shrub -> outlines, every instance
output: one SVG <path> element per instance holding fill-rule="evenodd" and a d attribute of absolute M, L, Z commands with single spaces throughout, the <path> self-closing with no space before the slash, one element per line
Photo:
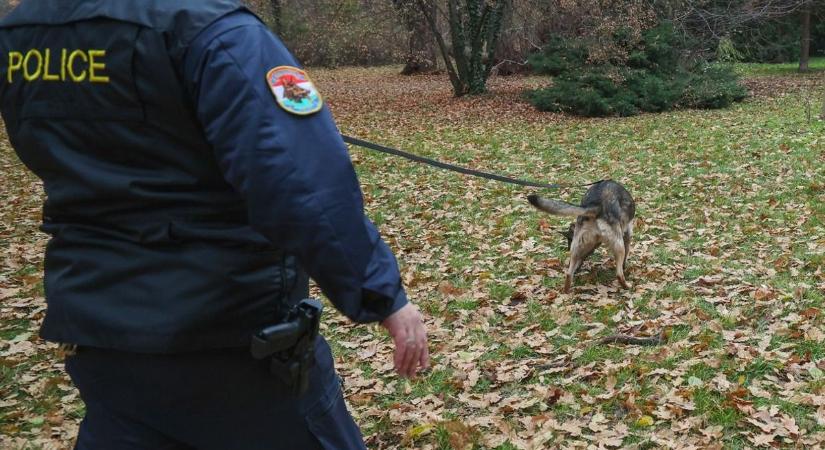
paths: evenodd
<path fill-rule="evenodd" d="M 625 59 L 609 58 L 595 64 L 590 57 L 587 43 L 581 40 L 554 38 L 542 53 L 532 57 L 529 61 L 536 72 L 555 76 L 553 86 L 528 92 L 527 97 L 539 110 L 563 112 L 586 116 L 634 115 L 643 112 L 660 112 L 678 107 L 701 108 L 722 108 L 746 97 L 746 91 L 739 83 L 738 77 L 728 66 L 693 63 L 683 57 L 680 48 L 684 45 L 670 26 L 665 24 L 644 32 L 638 40 L 627 39 L 625 34 L 617 33 L 616 39 L 620 47 L 624 46 Z"/>
<path fill-rule="evenodd" d="M 544 51 L 540 53 L 535 53 L 528 58 L 528 62 L 534 72 L 552 76 L 557 76 L 563 73 L 573 70 L 578 69 L 587 58 L 588 54 L 583 43 L 579 41 L 566 40 L 556 36 L 550 38 L 549 42 L 544 47 Z"/>
<path fill-rule="evenodd" d="M 625 115 L 632 115 L 638 112 L 632 100 L 615 89 L 609 89 L 610 80 L 605 78 L 598 83 L 586 83 L 578 81 L 558 80 L 553 87 L 534 91 L 528 95 L 534 105 L 541 110 L 572 113 L 577 115 L 590 116 Z"/>
<path fill-rule="evenodd" d="M 693 74 L 691 82 L 688 84 L 681 101 L 681 106 L 691 108 L 713 109 L 726 107 L 747 97 L 747 91 L 738 81 L 737 75 L 727 66 L 706 64 L 698 71 Z"/>
<path fill-rule="evenodd" d="M 745 55 L 737 49 L 733 41 L 730 37 L 722 37 L 719 41 L 716 52 L 716 57 L 717 61 L 727 63 L 735 63 L 744 61 Z"/>

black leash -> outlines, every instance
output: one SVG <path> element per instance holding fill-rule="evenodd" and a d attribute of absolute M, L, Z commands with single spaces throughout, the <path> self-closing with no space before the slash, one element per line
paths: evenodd
<path fill-rule="evenodd" d="M 472 176 L 508 183 L 525 186 L 549 189 L 558 189 L 564 187 L 559 184 L 550 184 L 518 179 L 467 168 L 435 160 L 410 153 L 400 150 L 376 144 L 371 142 L 348 136 L 342 135 L 344 142 L 361 147 L 384 153 L 402 157 L 411 161 L 427 164 L 431 166 Z"/>

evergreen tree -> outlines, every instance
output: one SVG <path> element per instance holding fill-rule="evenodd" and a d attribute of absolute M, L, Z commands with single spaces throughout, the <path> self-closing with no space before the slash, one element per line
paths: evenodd
<path fill-rule="evenodd" d="M 640 112 L 658 112 L 678 108 L 720 108 L 745 98 L 747 90 L 738 83 L 738 77 L 728 66 L 708 64 L 702 61 L 693 62 L 683 56 L 680 39 L 668 23 L 643 32 L 639 41 L 629 39 L 627 34 L 620 31 L 614 35 L 614 45 L 618 53 L 627 54 L 626 58 L 595 60 L 591 55 L 587 40 L 556 38 L 539 54 L 533 56 L 530 62 L 535 71 L 555 76 L 552 87 L 530 91 L 527 96 L 535 106 L 542 110 L 565 112 L 586 116 L 634 115 Z"/>

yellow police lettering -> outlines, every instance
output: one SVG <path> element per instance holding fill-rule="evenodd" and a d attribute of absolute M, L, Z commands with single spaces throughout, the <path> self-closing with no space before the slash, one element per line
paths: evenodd
<path fill-rule="evenodd" d="M 77 82 L 81 82 L 85 80 L 87 74 L 85 69 L 80 72 L 80 74 L 76 74 L 74 70 L 75 66 L 75 60 L 79 55 L 83 60 L 84 62 L 88 62 L 88 58 L 85 53 L 81 50 L 74 50 L 69 56 L 67 63 L 68 72 L 73 81 Z"/>
<path fill-rule="evenodd" d="M 37 79 L 40 77 L 43 64 L 43 57 L 41 53 L 36 49 L 32 49 L 26 54 L 23 65 L 24 77 L 27 81 L 32 81 Z M 32 72 L 29 70 L 31 65 L 30 63 L 32 59 L 36 59 L 36 70 Z"/>
<path fill-rule="evenodd" d="M 42 79 L 45 81 L 59 81 L 60 79 L 59 75 L 49 73 L 49 69 L 51 53 L 51 49 L 45 49 L 44 62 L 44 66 Z"/>
<path fill-rule="evenodd" d="M 43 49 L 30 49 L 24 52 L 18 51 L 9 51 L 6 72 L 8 83 L 23 80 L 29 82 L 39 81 L 60 82 L 71 82 L 110 83 L 110 77 L 107 72 L 107 65 L 106 61 L 107 51 L 100 49 L 70 49 L 64 48 L 58 49 L 47 48 Z"/>
<path fill-rule="evenodd" d="M 9 58 L 7 72 L 8 82 L 11 83 L 13 82 L 13 72 L 21 70 L 24 59 L 22 52 L 13 51 L 8 54 Z"/>
<path fill-rule="evenodd" d="M 104 58 L 106 54 L 106 50 L 88 50 L 89 60 L 89 78 L 90 82 L 109 83 L 109 77 L 104 75 L 99 75 L 96 70 L 105 70 L 105 63 L 95 61 L 95 58 Z"/>
<path fill-rule="evenodd" d="M 61 71 L 60 80 L 65 82 L 66 78 L 66 72 L 67 56 L 68 54 L 67 49 L 63 48 L 61 51 L 61 64 L 60 62 Z"/>

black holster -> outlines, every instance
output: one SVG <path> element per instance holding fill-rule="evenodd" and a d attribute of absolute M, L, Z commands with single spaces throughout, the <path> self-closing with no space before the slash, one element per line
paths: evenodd
<path fill-rule="evenodd" d="M 288 314 L 283 322 L 264 328 L 252 337 L 251 348 L 252 356 L 256 359 L 270 358 L 270 372 L 280 378 L 294 395 L 300 395 L 308 389 L 309 381 L 309 371 L 314 364 L 315 341 L 319 331 L 319 327 L 323 306 L 318 299 L 305 299 L 298 303 Z"/>

